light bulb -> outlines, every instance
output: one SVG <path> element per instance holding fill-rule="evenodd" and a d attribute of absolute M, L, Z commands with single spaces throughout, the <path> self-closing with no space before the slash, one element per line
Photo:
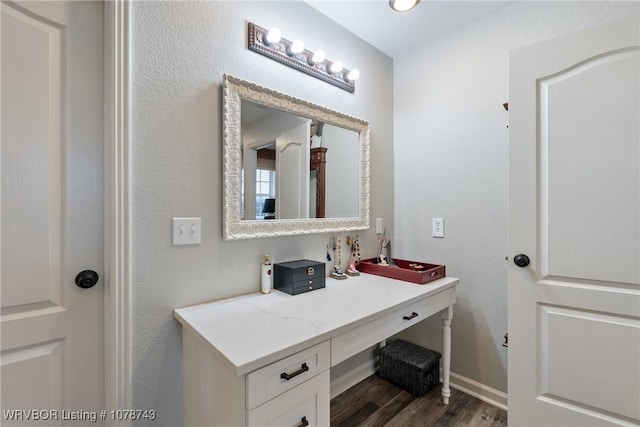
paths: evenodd
<path fill-rule="evenodd" d="M 337 61 L 333 62 L 330 68 L 330 70 L 334 73 L 339 73 L 343 68 L 343 63 L 339 60 L 335 60 Z"/>
<path fill-rule="evenodd" d="M 324 51 L 320 49 L 321 50 L 317 50 L 313 55 L 311 59 L 314 64 L 317 64 L 323 62 L 325 59 L 325 55 Z"/>
<path fill-rule="evenodd" d="M 360 74 L 359 70 L 355 69 L 353 69 L 346 76 L 348 81 L 354 81 L 360 78 Z"/>
<path fill-rule="evenodd" d="M 279 42 L 282 36 L 281 33 L 279 29 L 274 27 L 269 30 L 267 36 L 266 35 L 267 44 L 274 44 Z"/>
<path fill-rule="evenodd" d="M 302 40 L 297 39 L 293 41 L 289 47 L 289 52 L 292 54 L 299 54 L 303 52 L 304 50 L 304 44 Z"/>
<path fill-rule="evenodd" d="M 390 0 L 389 3 L 390 7 L 394 10 L 400 12 L 408 11 L 409 10 L 416 6 L 419 1 L 420 0 Z"/>
<path fill-rule="evenodd" d="M 291 52 L 296 53 L 302 53 L 304 50 L 304 42 L 301 40 L 294 40 L 292 44 L 291 42 Z"/>

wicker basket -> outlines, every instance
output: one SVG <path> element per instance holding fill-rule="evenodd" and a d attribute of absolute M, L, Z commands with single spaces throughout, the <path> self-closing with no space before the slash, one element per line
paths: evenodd
<path fill-rule="evenodd" d="M 422 396 L 439 384 L 439 367 L 440 353 L 424 348 L 402 340 L 396 340 L 381 349 L 379 357 L 379 369 L 378 373 L 379 377 L 388 381 L 406 390 L 419 397 Z"/>

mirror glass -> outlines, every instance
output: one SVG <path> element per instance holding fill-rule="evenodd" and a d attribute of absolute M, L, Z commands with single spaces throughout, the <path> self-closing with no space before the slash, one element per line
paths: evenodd
<path fill-rule="evenodd" d="M 223 236 L 226 240 L 284 235 L 365 229 L 369 227 L 369 124 L 362 120 L 229 76 L 225 74 L 223 93 L 223 179 L 224 211 Z"/>
<path fill-rule="evenodd" d="M 241 103 L 242 180 L 241 185 L 241 220 L 256 220 L 357 217 L 359 210 L 359 169 L 360 165 L 359 134 L 354 131 L 262 105 L 243 99 Z M 323 156 L 312 165 L 312 155 Z M 272 202 L 264 203 L 272 198 Z"/>

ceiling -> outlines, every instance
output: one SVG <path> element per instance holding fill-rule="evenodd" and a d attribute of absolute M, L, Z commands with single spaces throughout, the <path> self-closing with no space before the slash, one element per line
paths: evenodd
<path fill-rule="evenodd" d="M 353 33 L 389 56 L 394 58 L 418 46 L 423 45 L 448 32 L 495 12 L 501 8 L 511 5 L 514 1 L 483 1 L 423 0 L 413 9 L 407 12 L 393 12 L 389 6 L 388 0 L 306 0 L 307 3 Z"/>

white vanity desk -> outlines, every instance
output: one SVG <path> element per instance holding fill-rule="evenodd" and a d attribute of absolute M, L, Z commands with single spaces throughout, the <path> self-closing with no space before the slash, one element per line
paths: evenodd
<path fill-rule="evenodd" d="M 419 285 L 363 273 L 342 282 L 327 278 L 325 288 L 293 296 L 277 291 L 267 295 L 257 293 L 174 310 L 175 318 L 182 324 L 184 425 L 231 426 L 329 426 L 329 368 L 434 314 L 441 313 L 443 325 L 442 346 L 443 400 L 447 404 L 450 394 L 449 386 L 452 307 L 456 300 L 455 289 L 459 279 L 446 277 L 424 285 Z"/>

